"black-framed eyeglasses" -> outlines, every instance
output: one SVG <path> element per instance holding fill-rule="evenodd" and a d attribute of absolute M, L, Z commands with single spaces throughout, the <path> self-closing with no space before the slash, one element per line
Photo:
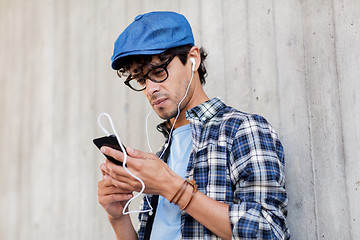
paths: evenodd
<path fill-rule="evenodd" d="M 132 90 L 137 91 L 142 91 L 146 89 L 146 79 L 148 79 L 156 83 L 160 83 L 164 81 L 168 78 L 169 74 L 167 68 L 170 63 L 174 58 L 176 56 L 171 56 L 162 64 L 158 66 L 152 68 L 144 75 L 139 77 L 137 76 L 133 76 L 130 74 L 124 82 L 125 85 L 129 86 Z"/>

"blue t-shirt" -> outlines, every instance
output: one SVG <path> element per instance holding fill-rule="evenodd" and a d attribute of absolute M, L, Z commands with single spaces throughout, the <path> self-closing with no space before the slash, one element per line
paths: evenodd
<path fill-rule="evenodd" d="M 159 199 L 150 239 L 152 240 L 175 239 L 180 239 L 181 235 L 181 212 L 178 206 L 170 202 L 163 197 L 159 195 Z M 192 139 L 191 135 L 190 124 L 188 124 L 175 129 L 172 134 L 172 142 L 170 148 L 170 152 L 168 160 L 168 165 L 170 168 L 172 170 L 183 178 L 185 178 L 186 171 L 188 164 L 192 147 Z"/>

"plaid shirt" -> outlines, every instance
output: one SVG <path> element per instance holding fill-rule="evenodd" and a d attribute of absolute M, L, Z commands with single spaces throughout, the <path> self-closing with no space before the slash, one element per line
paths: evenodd
<path fill-rule="evenodd" d="M 289 239 L 289 232 L 286 222 L 287 195 L 285 190 L 284 159 L 283 148 L 276 134 L 270 124 L 261 116 L 244 113 L 225 105 L 220 99 L 214 98 L 195 107 L 186 112 L 186 117 L 190 122 L 193 140 L 193 147 L 187 170 L 186 177 L 197 181 L 199 191 L 218 201 L 229 204 L 229 219 L 234 239 Z M 184 211 L 182 211 L 182 239 L 220 239 Z M 138 233 L 139 239 L 143 239 L 146 223 L 149 213 L 143 213 L 139 215 L 140 224 Z M 148 205 L 143 201 L 143 209 L 147 209 Z"/>

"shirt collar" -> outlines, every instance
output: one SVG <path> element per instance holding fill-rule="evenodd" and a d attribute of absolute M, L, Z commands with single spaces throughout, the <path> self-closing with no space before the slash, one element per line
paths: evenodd
<path fill-rule="evenodd" d="M 170 138 L 169 137 L 171 125 L 169 120 L 167 120 L 157 125 L 157 130 L 163 134 L 166 139 Z"/>
<path fill-rule="evenodd" d="M 191 109 L 186 112 L 186 119 L 199 119 L 200 122 L 205 123 L 209 121 L 212 118 L 222 109 L 227 106 L 220 100 L 219 96 L 215 98 L 211 99 Z"/>
<path fill-rule="evenodd" d="M 213 117 L 222 109 L 226 107 L 226 106 L 219 97 L 214 98 L 202 103 L 195 107 L 191 109 L 186 111 L 186 119 L 199 119 L 200 122 L 205 123 L 211 119 Z M 171 127 L 170 124 L 169 120 L 167 120 L 162 123 L 158 125 L 157 126 L 157 130 L 160 131 L 167 139 L 169 136 L 169 132 Z"/>

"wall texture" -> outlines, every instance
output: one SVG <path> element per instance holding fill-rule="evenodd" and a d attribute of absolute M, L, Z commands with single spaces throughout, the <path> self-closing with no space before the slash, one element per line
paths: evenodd
<path fill-rule="evenodd" d="M 286 149 L 287 189 L 289 193 L 289 223 L 294 239 L 360 239 L 360 162 L 358 158 L 360 134 L 360 47 L 360 2 L 356 0 L 181 0 L 103 0 L 0 0 L 0 239 L 8 240 L 57 239 L 114 239 L 104 212 L 97 202 L 97 182 L 100 178 L 99 165 L 103 157 L 92 144 L 92 138 L 103 135 L 96 123 L 98 114 L 105 111 L 111 114 L 123 139 L 128 144 L 146 151 L 144 123 L 149 107 L 141 94 L 130 92 L 110 68 L 110 58 L 115 38 L 137 14 L 153 10 L 176 10 L 187 16 L 193 27 L 197 45 L 205 47 L 209 53 L 208 64 L 209 74 L 206 89 L 210 97 L 219 96 L 227 103 L 243 111 L 258 113 L 266 117 L 277 130 Z M 151 129 L 151 141 L 155 149 L 161 145 L 162 137 Z M 150 118 L 150 126 L 154 126 L 159 120 L 154 114 Z"/>

